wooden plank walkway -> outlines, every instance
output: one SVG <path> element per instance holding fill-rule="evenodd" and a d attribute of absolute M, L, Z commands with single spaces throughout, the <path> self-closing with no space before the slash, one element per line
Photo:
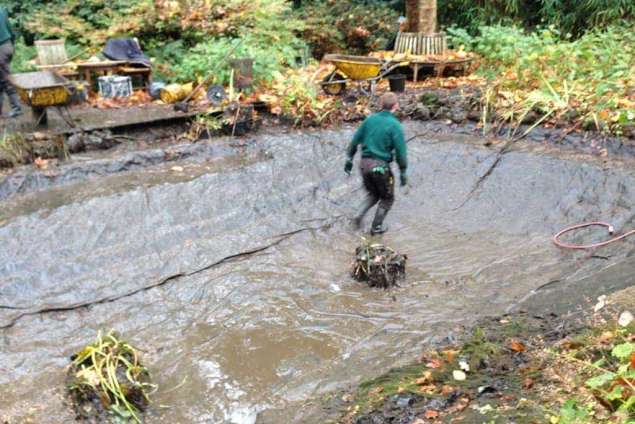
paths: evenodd
<path fill-rule="evenodd" d="M 78 127 L 73 129 L 54 109 L 49 109 L 48 114 L 49 123 L 47 128 L 35 128 L 33 116 L 29 107 L 23 107 L 25 114 L 16 119 L 0 118 L 0 134 L 17 132 L 26 133 L 31 133 L 36 131 L 57 134 L 71 133 L 81 129 L 88 131 L 103 129 L 111 129 L 143 125 L 159 124 L 166 122 L 189 119 L 201 113 L 201 111 L 191 111 L 187 113 L 174 111 L 173 105 L 156 105 L 152 104 L 136 107 L 128 107 L 113 109 L 98 109 L 85 105 L 68 107 L 71 116 Z M 9 110 L 9 105 L 5 104 L 3 110 Z"/>

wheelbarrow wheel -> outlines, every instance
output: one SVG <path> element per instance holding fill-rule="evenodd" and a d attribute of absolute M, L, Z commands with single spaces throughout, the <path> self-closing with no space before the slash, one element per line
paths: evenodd
<path fill-rule="evenodd" d="M 325 93 L 329 95 L 335 96 L 340 95 L 344 93 L 346 89 L 346 77 L 342 74 L 336 71 L 334 71 L 324 78 L 322 82 L 322 87 Z"/>

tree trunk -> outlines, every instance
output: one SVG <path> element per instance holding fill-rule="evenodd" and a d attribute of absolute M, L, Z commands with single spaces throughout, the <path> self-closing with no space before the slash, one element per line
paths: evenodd
<path fill-rule="evenodd" d="M 437 0 L 406 0 L 406 11 L 408 22 L 408 32 L 420 32 L 426 34 L 434 34 L 437 30 Z"/>

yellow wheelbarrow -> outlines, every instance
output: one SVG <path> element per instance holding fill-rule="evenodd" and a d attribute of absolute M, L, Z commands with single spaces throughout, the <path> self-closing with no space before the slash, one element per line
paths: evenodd
<path fill-rule="evenodd" d="M 50 107 L 56 107 L 60 115 L 71 127 L 75 126 L 70 118 L 64 116 L 60 107 L 66 106 L 71 100 L 70 82 L 65 78 L 53 72 L 30 72 L 26 73 L 17 73 L 9 76 L 9 80 L 15 87 L 22 101 L 32 108 L 34 121 L 36 126 L 47 126 L 48 122 L 48 117 L 46 109 Z"/>
<path fill-rule="evenodd" d="M 335 65 L 336 69 L 326 77 L 324 79 L 321 84 L 324 91 L 330 95 L 341 95 L 345 90 L 348 82 L 355 82 L 365 91 L 362 84 L 367 82 L 369 87 L 368 91 L 374 96 L 376 83 L 398 67 L 407 66 L 410 62 L 390 62 L 377 58 L 363 56 L 359 56 L 335 54 L 329 54 L 324 57 L 324 60 Z"/>

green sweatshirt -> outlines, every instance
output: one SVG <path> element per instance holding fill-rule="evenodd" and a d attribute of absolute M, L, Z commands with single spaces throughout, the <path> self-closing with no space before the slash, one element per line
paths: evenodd
<path fill-rule="evenodd" d="M 10 40 L 13 44 L 15 41 L 15 36 L 12 30 L 9 22 L 8 13 L 7 9 L 4 7 L 0 7 L 0 45 Z"/>
<path fill-rule="evenodd" d="M 397 118 L 389 111 L 381 111 L 368 117 L 357 130 L 348 148 L 348 156 L 351 160 L 355 155 L 359 144 L 362 144 L 362 157 L 376 159 L 392 163 L 394 150 L 396 158 L 401 172 L 405 172 L 408 166 L 407 157 L 407 149 L 401 124 Z"/>

